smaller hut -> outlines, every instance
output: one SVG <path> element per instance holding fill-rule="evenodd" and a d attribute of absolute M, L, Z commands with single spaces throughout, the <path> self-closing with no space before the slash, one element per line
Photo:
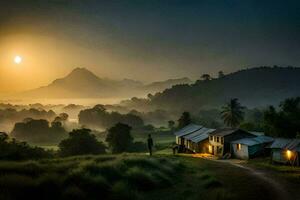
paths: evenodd
<path fill-rule="evenodd" d="M 183 137 L 187 142 L 187 149 L 188 149 L 195 153 L 209 153 L 209 143 L 208 139 L 209 135 L 207 135 L 215 130 L 216 129 L 212 129 L 203 127 L 202 128 L 190 134 L 183 136 Z"/>
<path fill-rule="evenodd" d="M 294 139 L 280 138 L 276 138 L 270 147 L 271 151 L 271 159 L 273 163 L 278 163 L 294 165 L 299 165 L 300 144 L 300 139 Z"/>
<path fill-rule="evenodd" d="M 269 154 L 269 153 L 265 147 L 274 141 L 274 138 L 262 135 L 257 137 L 251 138 L 244 138 L 237 140 L 231 142 L 232 146 L 232 152 L 234 157 L 241 159 L 248 159 L 260 156 L 265 156 Z"/>

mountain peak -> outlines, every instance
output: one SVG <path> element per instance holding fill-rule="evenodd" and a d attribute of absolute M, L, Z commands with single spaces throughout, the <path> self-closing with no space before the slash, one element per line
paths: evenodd
<path fill-rule="evenodd" d="M 99 79 L 94 73 L 85 68 L 81 68 L 77 67 L 78 68 L 73 69 L 70 74 L 69 74 L 64 78 L 69 79 L 92 79 L 90 78 L 95 79 Z"/>
<path fill-rule="evenodd" d="M 78 68 L 74 68 L 69 75 L 71 74 L 82 73 L 80 74 L 85 73 L 90 73 L 94 74 L 86 68 L 82 67 L 83 68 L 79 67 L 76 67 Z"/>

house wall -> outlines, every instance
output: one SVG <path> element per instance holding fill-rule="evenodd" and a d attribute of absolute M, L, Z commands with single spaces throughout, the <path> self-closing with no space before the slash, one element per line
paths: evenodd
<path fill-rule="evenodd" d="M 184 138 L 182 137 L 180 137 L 176 136 L 176 144 L 181 145 L 185 144 L 183 145 L 185 145 L 186 142 Z"/>
<path fill-rule="evenodd" d="M 288 159 L 286 155 L 286 152 L 281 149 L 272 149 L 272 155 L 271 153 L 272 159 L 272 161 L 283 163 L 287 163 L 288 161 Z"/>
<path fill-rule="evenodd" d="M 241 159 L 249 159 L 248 146 L 246 145 L 240 144 L 240 149 L 236 148 L 238 147 L 237 145 L 239 144 L 232 144 L 232 150 L 234 157 Z"/>
<path fill-rule="evenodd" d="M 223 155 L 223 151 L 224 137 L 220 136 L 209 136 L 209 143 L 211 146 L 211 152 L 208 152 L 214 155 L 219 155 L 219 156 Z"/>
<path fill-rule="evenodd" d="M 253 137 L 257 137 L 245 131 L 239 130 L 238 130 L 233 133 L 224 137 L 215 135 L 213 136 L 209 136 L 209 142 L 212 147 L 212 154 L 219 156 L 222 156 L 228 153 L 232 152 L 231 146 L 231 142 L 239 139 Z"/>
<path fill-rule="evenodd" d="M 196 153 L 208 153 L 209 142 L 208 139 L 206 139 L 198 143 L 195 143 L 189 140 L 188 143 L 187 148 Z"/>
<path fill-rule="evenodd" d="M 245 131 L 239 130 L 237 130 L 237 131 L 229 135 L 225 136 L 224 137 L 224 146 L 223 155 L 227 153 L 230 153 L 231 151 L 231 142 L 237 140 L 244 138 L 256 137 L 256 136 L 249 133 Z"/>

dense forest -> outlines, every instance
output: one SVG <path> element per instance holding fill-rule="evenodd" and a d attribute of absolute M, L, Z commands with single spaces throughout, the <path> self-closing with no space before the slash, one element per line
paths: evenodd
<path fill-rule="evenodd" d="M 158 109 L 162 108 L 166 110 L 178 110 L 182 111 L 187 110 L 192 111 L 210 108 L 220 107 L 225 102 L 232 98 L 238 98 L 242 104 L 248 107 L 264 107 L 270 105 L 276 105 L 286 98 L 300 96 L 300 68 L 290 67 L 280 67 L 276 66 L 270 67 L 264 66 L 262 67 L 242 70 L 226 75 L 219 73 L 219 78 L 211 78 L 209 74 L 204 74 L 201 79 L 190 85 L 186 84 L 176 85 L 169 89 L 167 89 L 154 95 L 148 95 L 147 99 L 132 98 L 131 100 L 124 101 L 120 104 L 137 110 L 154 109 Z"/>

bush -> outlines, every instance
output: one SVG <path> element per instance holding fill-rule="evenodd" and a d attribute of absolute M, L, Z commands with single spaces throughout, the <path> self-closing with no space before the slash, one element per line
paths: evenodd
<path fill-rule="evenodd" d="M 8 135 L 5 133 L 0 133 L 0 160 L 20 160 L 33 159 L 48 158 L 52 157 L 52 153 L 50 151 L 46 151 L 42 148 L 29 146 L 26 142 L 18 142 L 17 140 L 13 139 L 9 139 Z"/>
<path fill-rule="evenodd" d="M 112 127 L 108 130 L 108 134 L 106 138 L 106 140 L 108 143 L 113 153 L 120 153 L 122 152 L 129 151 L 131 146 L 132 146 L 133 140 L 133 138 L 130 133 L 131 129 L 131 127 L 126 124 L 118 123 L 116 125 Z"/>
<path fill-rule="evenodd" d="M 83 155 L 86 154 L 101 154 L 105 153 L 105 149 L 106 149 L 105 145 L 101 142 L 97 141 L 95 135 L 91 134 L 91 130 L 89 129 L 79 129 L 77 130 L 73 130 L 73 131 L 69 133 L 69 138 L 66 139 L 60 142 L 59 146 L 60 150 L 60 155 L 63 156 Z"/>
<path fill-rule="evenodd" d="M 174 174 L 179 166 L 179 163 L 166 159 L 124 156 L 114 156 L 114 160 L 111 156 L 78 156 L 65 158 L 23 162 L 6 162 L 0 163 L 0 186 L 1 190 L 0 199 L 21 199 L 25 198 L 50 200 L 57 199 L 88 199 L 92 200 L 101 199 L 133 199 L 138 199 L 144 192 L 173 185 Z M 179 177 L 179 172 L 176 177 Z"/>

